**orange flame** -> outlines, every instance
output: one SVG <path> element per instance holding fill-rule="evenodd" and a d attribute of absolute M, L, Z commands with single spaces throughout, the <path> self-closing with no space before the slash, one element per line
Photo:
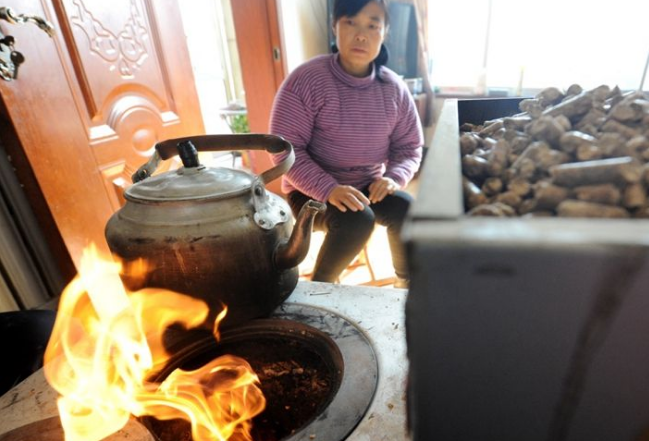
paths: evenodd
<path fill-rule="evenodd" d="M 179 323 L 188 328 L 203 324 L 208 314 L 208 307 L 203 301 L 170 291 L 146 289 L 133 293 L 126 291 L 119 277 L 121 265 L 99 255 L 95 247 L 84 250 L 79 274 L 66 288 L 61 297 L 54 329 L 46 350 L 44 371 L 48 381 L 59 394 L 58 406 L 66 441 L 98 441 L 123 428 L 131 416 L 153 416 L 161 420 L 182 418 L 192 423 L 192 436 L 195 441 L 250 440 L 250 420 L 265 408 L 265 400 L 258 386 L 259 380 L 245 360 L 227 354 L 194 371 L 175 370 L 160 384 L 148 381 L 152 374 L 160 370 L 170 358 L 162 345 L 162 334 L 171 323 Z M 218 324 L 226 315 L 226 309 L 217 318 L 214 328 L 217 337 Z"/>

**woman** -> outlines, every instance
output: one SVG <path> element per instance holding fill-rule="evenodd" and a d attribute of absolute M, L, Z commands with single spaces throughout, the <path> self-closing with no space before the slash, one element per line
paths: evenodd
<path fill-rule="evenodd" d="M 335 0 L 332 25 L 336 40 L 333 54 L 319 56 L 298 67 L 283 83 L 275 99 L 269 130 L 294 144 L 296 162 L 283 179 L 282 188 L 295 214 L 309 198 L 327 202 L 327 211 L 315 218 L 315 228 L 327 232 L 317 258 L 312 281 L 334 282 L 366 244 L 376 223 L 386 226 L 398 287 L 407 287 L 408 271 L 405 253 L 400 238 L 401 228 L 412 197 L 401 189 L 411 180 L 421 161 L 423 139 L 421 127 L 414 102 L 402 80 L 384 65 L 387 61 L 387 50 L 383 44 L 388 26 L 386 0 Z"/>

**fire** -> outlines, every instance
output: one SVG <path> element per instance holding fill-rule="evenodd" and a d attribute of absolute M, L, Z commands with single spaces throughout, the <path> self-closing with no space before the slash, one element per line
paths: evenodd
<path fill-rule="evenodd" d="M 161 420 L 182 418 L 192 423 L 192 436 L 195 441 L 250 440 L 250 420 L 265 408 L 265 400 L 258 386 L 259 380 L 246 360 L 227 355 L 217 358 L 195 371 L 174 370 L 161 384 L 147 380 L 163 367 L 170 358 L 162 345 L 162 334 L 171 323 L 179 323 L 188 328 L 203 324 L 208 314 L 208 306 L 202 301 L 170 291 L 147 289 L 136 292 L 127 292 L 119 277 L 122 265 L 100 256 L 92 245 L 84 251 L 78 276 L 68 285 L 62 294 L 55 324 L 45 355 L 44 371 L 48 381 L 59 394 L 58 407 L 66 441 L 88 441 L 101 440 L 122 428 L 131 416 L 153 416 Z M 218 339 L 218 324 L 225 316 L 225 308 L 214 324 L 215 335 Z"/>

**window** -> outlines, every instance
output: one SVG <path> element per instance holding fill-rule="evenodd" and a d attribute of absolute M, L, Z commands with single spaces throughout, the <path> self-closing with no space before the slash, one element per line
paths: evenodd
<path fill-rule="evenodd" d="M 530 0 L 456 0 L 452 1 L 430 0 L 429 16 L 430 54 L 430 77 L 433 85 L 443 91 L 500 93 L 512 95 L 551 86 L 566 88 L 575 82 L 589 89 L 604 84 L 627 90 L 639 89 L 649 54 L 649 27 L 645 24 L 649 13 L 649 1 L 617 0 L 613 2 L 594 2 L 586 0 L 546 0 L 542 2 Z M 644 89 L 649 88 L 649 81 L 645 81 Z"/>

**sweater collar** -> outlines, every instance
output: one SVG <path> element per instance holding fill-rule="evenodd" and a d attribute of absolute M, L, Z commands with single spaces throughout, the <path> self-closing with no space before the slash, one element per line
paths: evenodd
<path fill-rule="evenodd" d="M 374 81 L 376 74 L 376 68 L 373 62 L 372 65 L 372 69 L 369 75 L 362 77 L 356 77 L 346 72 L 341 65 L 339 60 L 340 54 L 336 52 L 331 58 L 331 62 L 330 62 L 333 74 L 341 81 L 346 84 L 353 87 L 367 87 Z"/>

